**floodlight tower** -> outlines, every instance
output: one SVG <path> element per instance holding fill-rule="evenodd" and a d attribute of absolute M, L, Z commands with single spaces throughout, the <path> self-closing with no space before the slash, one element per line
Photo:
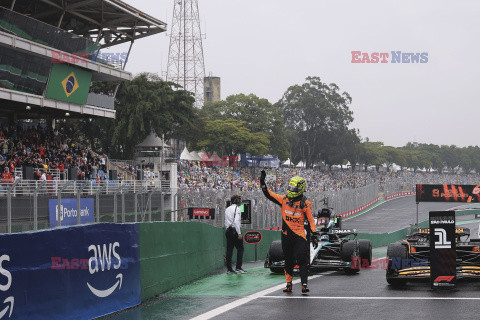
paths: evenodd
<path fill-rule="evenodd" d="M 166 79 L 180 85 L 186 90 L 193 92 L 196 100 L 195 107 L 203 107 L 203 87 L 205 72 L 202 38 L 200 26 L 200 20 L 197 0 L 174 0 L 174 5 L 171 29 L 167 73 Z"/>

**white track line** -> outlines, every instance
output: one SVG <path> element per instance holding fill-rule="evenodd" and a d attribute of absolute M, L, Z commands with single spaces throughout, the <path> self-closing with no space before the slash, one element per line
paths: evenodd
<path fill-rule="evenodd" d="M 275 299 L 311 299 L 334 300 L 480 300 L 480 297 L 358 297 L 354 296 L 350 297 L 346 297 L 316 296 L 301 296 L 303 297 L 297 296 L 262 296 L 258 298 Z"/>
<path fill-rule="evenodd" d="M 249 296 L 239 299 L 209 311 L 196 317 L 192 318 L 192 320 L 203 320 L 210 319 L 219 315 L 223 313 L 250 302 L 251 301 L 256 299 L 261 298 L 268 294 L 282 289 L 285 287 L 285 283 L 281 284 L 253 294 Z M 321 274 L 309 276 L 309 280 L 318 278 L 332 273 L 336 271 L 328 271 Z M 300 278 L 291 282 L 294 284 L 300 283 Z"/>

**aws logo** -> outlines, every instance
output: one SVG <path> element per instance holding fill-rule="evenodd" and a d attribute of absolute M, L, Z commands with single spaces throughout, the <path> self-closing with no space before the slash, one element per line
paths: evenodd
<path fill-rule="evenodd" d="M 68 97 L 76 91 L 79 87 L 79 85 L 75 75 L 74 72 L 72 72 L 61 82 L 62 86 L 67 97 Z"/>
<path fill-rule="evenodd" d="M 2 255 L 0 258 L 0 275 L 7 279 L 5 283 L 0 276 L 0 292 L 7 292 L 11 288 L 12 282 L 12 276 L 10 272 L 6 270 L 3 264 L 5 261 L 9 262 L 11 258 L 7 255 Z M 3 319 L 8 312 L 8 318 L 10 318 L 12 314 L 14 306 L 14 297 L 9 295 L 3 302 L 3 306 L 0 306 L 0 308 L 4 307 L 3 309 L 0 309 L 0 319 Z"/>
<path fill-rule="evenodd" d="M 121 265 L 121 258 L 117 251 L 120 246 L 119 242 L 112 243 L 100 245 L 95 245 L 93 244 L 88 247 L 88 251 L 94 253 L 89 259 L 88 268 L 89 266 L 89 273 L 93 275 L 95 273 L 113 270 L 118 270 Z M 118 287 L 119 291 L 121 289 L 123 277 L 122 273 L 118 273 L 116 277 L 117 281 L 110 287 L 106 289 L 101 290 L 96 288 L 87 282 L 87 286 L 94 295 L 98 297 L 103 298 L 110 296 Z M 112 254 L 115 259 L 112 261 Z"/>

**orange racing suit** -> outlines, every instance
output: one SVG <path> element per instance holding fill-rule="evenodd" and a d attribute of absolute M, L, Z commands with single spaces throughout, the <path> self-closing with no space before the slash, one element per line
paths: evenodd
<path fill-rule="evenodd" d="M 304 222 L 307 218 L 312 232 L 316 232 L 316 226 L 312 215 L 311 202 L 307 200 L 302 196 L 300 198 L 291 200 L 285 195 L 280 195 L 270 191 L 266 186 L 262 189 L 264 194 L 267 198 L 281 207 L 282 217 L 282 248 L 285 258 L 285 274 L 287 282 L 291 282 L 295 263 L 299 264 L 299 268 L 302 284 L 306 284 L 308 279 L 309 248 L 307 242 Z"/>

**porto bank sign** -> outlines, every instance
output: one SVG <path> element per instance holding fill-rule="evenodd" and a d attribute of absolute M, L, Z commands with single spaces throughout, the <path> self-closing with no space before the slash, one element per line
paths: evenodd
<path fill-rule="evenodd" d="M 380 63 L 385 64 L 385 63 L 398 64 L 423 64 L 428 63 L 429 59 L 428 52 L 421 52 L 399 51 L 393 51 L 373 52 L 351 51 L 351 63 L 362 64 L 376 64 Z"/>

